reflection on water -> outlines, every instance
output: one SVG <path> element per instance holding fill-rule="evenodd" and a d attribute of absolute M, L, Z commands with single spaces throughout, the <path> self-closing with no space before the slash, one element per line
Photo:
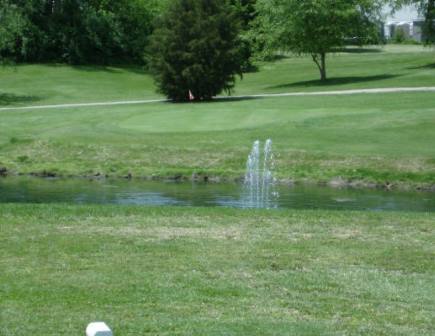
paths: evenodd
<path fill-rule="evenodd" d="M 107 204 L 144 205 L 198 206 L 247 207 L 243 193 L 243 187 L 236 184 L 202 184 L 163 182 L 155 182 L 135 180 L 101 180 L 69 179 L 14 178 L 9 177 L 0 179 L 0 203 L 48 203 Z M 278 186 L 277 190 L 281 198 L 274 200 L 273 208 L 312 209 L 350 210 L 367 210 L 378 211 L 389 210 L 429 212 L 435 211 L 435 194 L 419 192 L 398 192 L 373 190 L 337 189 L 309 186 Z"/>

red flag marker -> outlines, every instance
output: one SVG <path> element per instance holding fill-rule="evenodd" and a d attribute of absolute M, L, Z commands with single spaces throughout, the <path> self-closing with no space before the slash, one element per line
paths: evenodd
<path fill-rule="evenodd" d="M 192 93 L 190 89 L 189 92 L 189 100 L 192 101 L 195 99 L 195 98 Z"/>

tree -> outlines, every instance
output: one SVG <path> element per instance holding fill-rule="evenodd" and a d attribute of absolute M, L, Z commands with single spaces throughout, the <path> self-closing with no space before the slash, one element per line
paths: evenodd
<path fill-rule="evenodd" d="M 8 47 L 9 54 L 17 61 L 44 62 L 48 61 L 65 62 L 77 64 L 90 63 L 96 64 L 119 63 L 142 63 L 145 49 L 153 28 L 152 22 L 165 1 L 160 0 L 0 0 L 0 11 L 6 8 L 16 8 L 25 24 L 15 39 L 16 43 L 14 48 Z"/>
<path fill-rule="evenodd" d="M 252 64 L 253 48 L 250 32 L 252 22 L 255 18 L 256 14 L 255 4 L 257 0 L 230 0 L 230 4 L 234 7 L 238 17 L 241 23 L 241 30 L 240 39 L 242 54 L 243 61 L 242 68 L 244 72 L 252 71 L 256 67 Z"/>
<path fill-rule="evenodd" d="M 10 4 L 4 0 L 0 0 L 0 63 L 2 63 L 13 55 L 17 47 L 17 39 L 23 28 L 23 19 L 19 10 L 16 6 Z"/>
<path fill-rule="evenodd" d="M 372 0 L 258 0 L 257 4 L 258 16 L 254 25 L 254 32 L 260 44 L 260 49 L 267 54 L 279 49 L 293 52 L 297 54 L 309 54 L 319 70 L 321 80 L 326 80 L 327 76 L 326 61 L 327 54 L 344 46 L 351 40 L 361 45 L 378 33 L 378 24 L 383 1 Z"/>
<path fill-rule="evenodd" d="M 160 92 L 176 101 L 189 101 L 189 91 L 191 91 L 196 100 L 208 100 L 224 90 L 230 92 L 234 86 L 237 75 L 242 75 L 241 66 L 241 56 L 239 40 L 239 27 L 234 9 L 226 0 L 174 0 L 170 5 L 158 24 L 151 39 L 150 57 L 150 68 Z"/>

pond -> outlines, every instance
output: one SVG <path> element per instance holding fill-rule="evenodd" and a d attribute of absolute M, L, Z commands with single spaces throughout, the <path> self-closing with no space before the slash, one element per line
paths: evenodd
<path fill-rule="evenodd" d="M 59 203 L 82 204 L 104 204 L 170 206 L 211 206 L 244 208 L 248 207 L 243 186 L 236 184 L 180 183 L 172 182 L 159 182 L 139 180 L 117 180 L 103 179 L 99 180 L 77 179 L 49 179 L 26 177 L 8 177 L 0 179 L 0 203 Z M 349 210 L 396 211 L 435 212 L 435 193 L 373 190 L 369 189 L 339 189 L 316 186 L 297 185 L 295 186 L 277 186 L 276 191 L 279 196 L 271 200 L 267 206 L 273 208 Z"/>

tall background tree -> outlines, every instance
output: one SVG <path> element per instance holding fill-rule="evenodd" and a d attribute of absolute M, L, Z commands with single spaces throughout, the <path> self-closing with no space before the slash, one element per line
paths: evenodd
<path fill-rule="evenodd" d="M 251 71 L 255 69 L 253 62 L 252 63 L 254 54 L 252 41 L 250 32 L 252 23 L 255 18 L 257 14 L 256 7 L 255 9 L 256 0 L 230 0 L 230 4 L 234 7 L 240 22 L 240 39 L 242 55 L 243 60 L 242 67 L 243 71 L 246 72 Z"/>
<path fill-rule="evenodd" d="M 242 75 L 242 58 L 239 35 L 239 26 L 236 12 L 229 2 L 222 0 L 174 0 L 160 21 L 152 37 L 150 66 L 159 90 L 169 98 L 178 101 L 189 101 L 189 91 L 191 91 L 196 100 L 208 100 L 224 90 L 229 92 L 234 86 L 237 75 Z"/>
<path fill-rule="evenodd" d="M 257 0 L 257 7 L 258 15 L 255 20 L 252 34 L 255 38 L 258 49 L 264 56 L 270 55 L 277 50 L 288 51 L 298 54 L 309 54 L 319 70 L 321 80 L 326 80 L 327 76 L 326 60 L 327 54 L 335 51 L 339 48 L 344 46 L 351 41 L 361 45 L 370 40 L 379 33 L 380 17 L 383 1 L 378 0 Z"/>

